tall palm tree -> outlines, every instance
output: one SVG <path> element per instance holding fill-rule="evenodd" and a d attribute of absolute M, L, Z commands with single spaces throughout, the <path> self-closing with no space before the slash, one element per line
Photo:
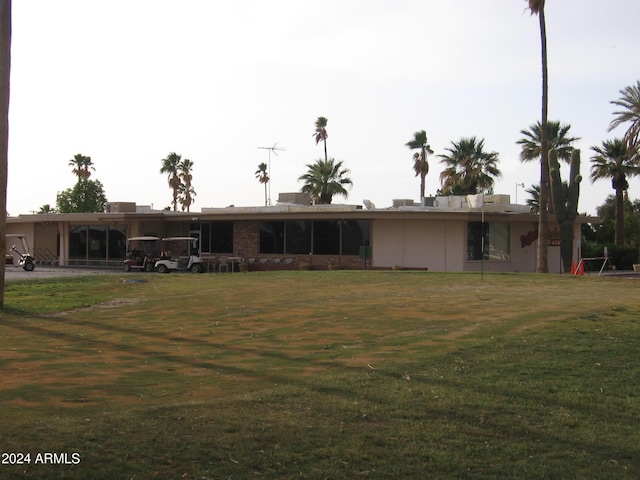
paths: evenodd
<path fill-rule="evenodd" d="M 337 162 L 332 158 L 327 161 L 320 159 L 313 164 L 307 164 L 308 172 L 298 178 L 299 181 L 304 181 L 305 183 L 301 189 L 302 193 L 309 193 L 314 204 L 331 204 L 334 195 L 341 195 L 348 198 L 348 192 L 344 186 L 352 187 L 353 181 L 347 176 L 350 172 L 348 168 L 343 168 L 343 161 Z"/>
<path fill-rule="evenodd" d="M 178 200 L 180 204 L 183 212 L 184 211 L 190 212 L 190 206 L 196 201 L 192 198 L 196 196 L 196 192 L 193 186 L 184 184 L 180 184 L 178 191 Z"/>
<path fill-rule="evenodd" d="M 562 124 L 558 121 L 551 121 L 547 123 L 547 135 L 548 149 L 557 151 L 558 159 L 568 162 L 571 160 L 571 155 L 574 148 L 572 144 L 581 139 L 578 137 L 574 137 L 567 135 L 572 125 L 568 124 Z M 541 123 L 538 121 L 527 129 L 521 130 L 522 138 L 515 143 L 521 145 L 520 160 L 524 162 L 533 161 L 541 161 L 542 143 L 542 130 Z M 547 209 L 549 213 L 553 212 L 550 189 L 548 189 Z"/>
<path fill-rule="evenodd" d="M 11 0 L 0 0 L 0 192 L 0 251 L 6 252 L 6 204 L 8 149 L 9 123 L 10 74 L 11 60 L 11 35 L 12 23 Z M 5 264 L 1 261 L 0 266 L 0 307 L 4 306 Z"/>
<path fill-rule="evenodd" d="M 547 134 L 548 150 L 556 150 L 559 159 L 569 162 L 574 148 L 572 144 L 581 139 L 578 137 L 574 137 L 567 135 L 572 125 L 568 124 L 562 124 L 558 121 L 549 121 L 547 124 Z M 542 149 L 542 129 L 541 124 L 539 121 L 527 128 L 520 131 L 522 138 L 515 143 L 521 145 L 520 159 L 524 162 L 533 161 L 540 161 Z"/>
<path fill-rule="evenodd" d="M 445 149 L 449 154 L 439 155 L 441 161 L 446 167 L 440 175 L 443 195 L 459 195 L 483 193 L 491 190 L 496 179 L 502 175 L 497 166 L 499 156 L 497 152 L 484 152 L 484 139 L 477 141 L 476 137 L 463 138 L 458 142 L 451 142 L 451 146 Z"/>
<path fill-rule="evenodd" d="M 180 171 L 181 155 L 173 152 L 162 160 L 160 174 L 168 174 L 168 183 L 173 193 L 173 211 L 177 211 L 178 196 L 181 183 L 180 176 Z"/>
<path fill-rule="evenodd" d="M 413 158 L 414 164 L 413 166 L 416 176 L 420 176 L 420 197 L 421 199 L 425 197 L 425 180 L 429 170 L 429 164 L 427 158 L 428 154 L 432 154 L 434 153 L 428 143 L 426 131 L 422 130 L 414 133 L 414 138 L 405 144 L 409 149 L 414 150 L 418 149 L 420 151 L 414 153 Z"/>
<path fill-rule="evenodd" d="M 264 185 L 265 205 L 266 207 L 268 203 L 267 189 L 267 185 L 270 179 L 267 170 L 267 164 L 263 162 L 258 165 L 258 168 L 255 173 L 255 177 Z"/>
<path fill-rule="evenodd" d="M 637 84 L 629 86 L 619 92 L 621 96 L 619 99 L 609 102 L 623 109 L 614 113 L 615 118 L 611 122 L 608 130 L 611 131 L 621 124 L 630 122 L 630 126 L 626 132 L 624 139 L 630 148 L 634 145 L 637 146 L 640 142 L 640 81 L 637 81 Z"/>
<path fill-rule="evenodd" d="M 328 135 L 326 129 L 327 124 L 328 122 L 327 118 L 323 117 L 318 117 L 315 123 L 316 129 L 314 134 L 316 142 L 316 146 L 321 140 L 324 145 L 324 152 L 325 162 L 328 162 L 327 149 L 327 139 Z"/>
<path fill-rule="evenodd" d="M 189 212 L 191 204 L 193 204 L 195 200 L 192 198 L 197 195 L 192 185 L 192 177 L 193 162 L 187 158 L 178 163 L 179 177 L 181 181 L 179 188 L 179 201 L 182 207 L 182 210 Z"/>
<path fill-rule="evenodd" d="M 615 245 L 624 245 L 624 197 L 629 186 L 627 178 L 633 176 L 640 175 L 640 156 L 637 150 L 630 149 L 626 141 L 617 137 L 616 139 L 603 141 L 601 146 L 592 146 L 591 149 L 596 153 L 591 158 L 592 164 L 590 178 L 592 182 L 601 179 L 611 179 L 616 198 L 615 209 Z"/>
<path fill-rule="evenodd" d="M 69 162 L 69 166 L 73 167 L 71 172 L 78 177 L 78 182 L 84 180 L 88 180 L 91 175 L 90 169 L 95 171 L 93 164 L 90 156 L 85 156 L 81 154 L 76 154 Z"/>
<path fill-rule="evenodd" d="M 545 5 L 545 0 L 525 0 L 532 15 L 538 15 L 541 41 L 542 92 L 541 125 L 541 158 L 540 181 L 540 205 L 538 235 L 536 270 L 539 273 L 548 273 L 548 220 L 549 190 L 549 171 L 548 156 L 549 148 L 547 140 L 548 106 L 548 82 L 546 25 L 544 9 Z"/>
<path fill-rule="evenodd" d="M 530 208 L 530 213 L 539 213 L 539 207 L 540 189 L 539 185 L 532 185 L 530 189 L 526 189 L 525 192 L 531 196 L 525 201 Z"/>

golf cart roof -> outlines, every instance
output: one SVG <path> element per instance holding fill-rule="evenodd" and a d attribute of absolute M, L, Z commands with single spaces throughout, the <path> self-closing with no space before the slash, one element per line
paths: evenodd
<path fill-rule="evenodd" d="M 138 237 L 132 237 L 127 240 L 129 241 L 157 241 L 162 240 L 158 237 L 152 236 L 142 236 Z"/>
<path fill-rule="evenodd" d="M 168 237 L 162 238 L 162 241 L 194 241 L 198 240 L 197 238 L 193 237 L 184 236 L 182 237 Z"/>

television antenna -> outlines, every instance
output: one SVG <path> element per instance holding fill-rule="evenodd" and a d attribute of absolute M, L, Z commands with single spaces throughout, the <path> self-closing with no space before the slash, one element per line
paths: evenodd
<path fill-rule="evenodd" d="M 285 151 L 285 149 L 277 146 L 277 141 L 273 146 L 269 147 L 256 147 L 260 149 L 268 150 L 268 173 L 269 179 L 267 187 L 268 187 L 268 205 L 272 205 L 271 198 L 271 194 L 270 190 L 271 182 L 271 170 L 270 161 L 272 151 L 278 157 L 277 151 Z"/>

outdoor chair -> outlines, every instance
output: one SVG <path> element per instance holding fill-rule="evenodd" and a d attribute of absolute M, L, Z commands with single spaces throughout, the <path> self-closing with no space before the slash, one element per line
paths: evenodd
<path fill-rule="evenodd" d="M 218 262 L 218 273 L 221 273 L 223 268 L 228 274 L 229 270 L 229 261 L 228 257 L 224 256 L 221 256 Z"/>

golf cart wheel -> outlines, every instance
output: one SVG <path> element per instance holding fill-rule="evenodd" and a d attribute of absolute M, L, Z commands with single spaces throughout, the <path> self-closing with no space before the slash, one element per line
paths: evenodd
<path fill-rule="evenodd" d="M 126 263 L 124 265 L 124 270 L 125 272 L 129 272 L 131 271 L 131 267 L 130 264 Z"/>
<path fill-rule="evenodd" d="M 163 264 L 159 264 L 161 265 L 158 265 L 157 270 L 158 272 L 163 274 L 164 273 L 169 273 L 169 270 L 167 266 Z"/>
<path fill-rule="evenodd" d="M 27 271 L 33 271 L 35 267 L 34 263 L 30 262 L 27 262 L 23 267 L 24 270 Z"/>
<path fill-rule="evenodd" d="M 191 272 L 194 273 L 202 273 L 204 270 L 201 264 L 195 264 L 191 266 Z"/>

